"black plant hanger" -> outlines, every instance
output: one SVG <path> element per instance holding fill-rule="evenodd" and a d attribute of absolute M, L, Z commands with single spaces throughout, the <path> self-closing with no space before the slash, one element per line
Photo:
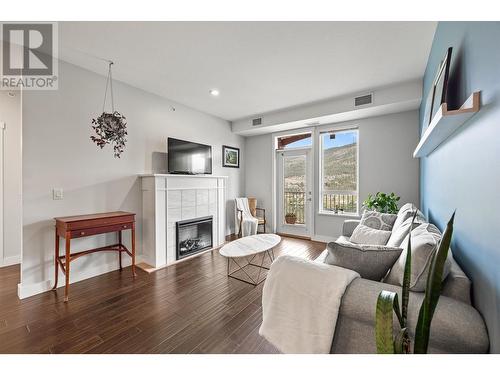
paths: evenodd
<path fill-rule="evenodd" d="M 109 62 L 108 74 L 104 98 L 102 114 L 97 118 L 92 120 L 92 127 L 96 134 L 90 137 L 93 142 L 97 144 L 102 150 L 106 144 L 113 144 L 114 154 L 115 158 L 120 158 L 121 154 L 124 150 L 125 146 L 127 133 L 126 126 L 127 125 L 125 116 L 116 111 L 114 107 L 113 83 L 112 76 L 112 69 L 113 61 Z M 105 109 L 108 90 L 108 86 L 110 90 L 111 104 L 111 111 L 109 114 Z"/>

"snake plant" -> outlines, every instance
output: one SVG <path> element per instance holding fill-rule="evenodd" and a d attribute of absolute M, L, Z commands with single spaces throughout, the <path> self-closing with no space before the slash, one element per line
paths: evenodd
<path fill-rule="evenodd" d="M 375 330 L 377 353 L 382 354 L 411 354 L 411 341 L 409 336 L 407 324 L 409 293 L 411 273 L 411 232 L 417 211 L 415 210 L 408 234 L 408 242 L 402 289 L 402 302 L 400 310 L 397 292 L 381 291 L 377 300 Z M 430 328 L 433 315 L 441 293 L 442 285 L 442 276 L 450 245 L 453 231 L 453 225 L 455 213 L 454 212 L 448 223 L 438 247 L 431 256 L 431 263 L 427 280 L 424 299 L 420 308 L 415 332 L 414 345 L 414 354 L 426 354 L 427 352 L 430 335 Z M 398 319 L 399 327 L 395 335 L 393 333 L 393 317 L 394 313 Z"/>

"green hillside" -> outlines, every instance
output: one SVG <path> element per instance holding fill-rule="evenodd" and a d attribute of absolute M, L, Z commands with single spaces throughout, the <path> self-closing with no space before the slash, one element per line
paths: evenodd
<path fill-rule="evenodd" d="M 333 190 L 356 190 L 356 175 L 357 153 L 355 144 L 352 144 L 344 146 L 325 150 L 324 171 L 325 188 Z"/>
<path fill-rule="evenodd" d="M 342 146 L 325 150 L 324 168 L 325 174 L 324 178 L 325 182 L 325 188 L 333 190 L 356 190 L 356 163 L 357 153 L 355 144 Z M 300 157 L 291 157 L 286 159 L 285 174 L 285 189 L 289 191 L 303 191 L 304 187 L 304 177 L 305 170 L 304 159 Z"/>

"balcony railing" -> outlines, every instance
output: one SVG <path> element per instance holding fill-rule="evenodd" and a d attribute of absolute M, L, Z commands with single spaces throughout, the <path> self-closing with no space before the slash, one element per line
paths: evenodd
<path fill-rule="evenodd" d="M 296 216 L 296 224 L 304 224 L 305 222 L 304 218 L 305 208 L 305 192 L 289 191 L 284 191 L 284 214 L 294 213 Z"/>
<path fill-rule="evenodd" d="M 357 191 L 327 190 L 323 190 L 323 211 L 341 212 L 352 213 L 357 213 Z"/>
<path fill-rule="evenodd" d="M 322 200 L 322 210 L 324 211 L 353 213 L 357 212 L 357 191 L 325 190 L 324 190 Z M 301 191 L 284 191 L 284 214 L 293 213 L 296 215 L 296 224 L 304 224 L 305 222 L 304 216 L 305 212 L 305 192 Z"/>

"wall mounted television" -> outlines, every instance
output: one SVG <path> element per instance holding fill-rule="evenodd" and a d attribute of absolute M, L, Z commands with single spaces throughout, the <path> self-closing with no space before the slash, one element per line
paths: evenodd
<path fill-rule="evenodd" d="M 175 174 L 212 174 L 212 150 L 211 146 L 168 137 L 167 143 L 168 173 Z"/>

